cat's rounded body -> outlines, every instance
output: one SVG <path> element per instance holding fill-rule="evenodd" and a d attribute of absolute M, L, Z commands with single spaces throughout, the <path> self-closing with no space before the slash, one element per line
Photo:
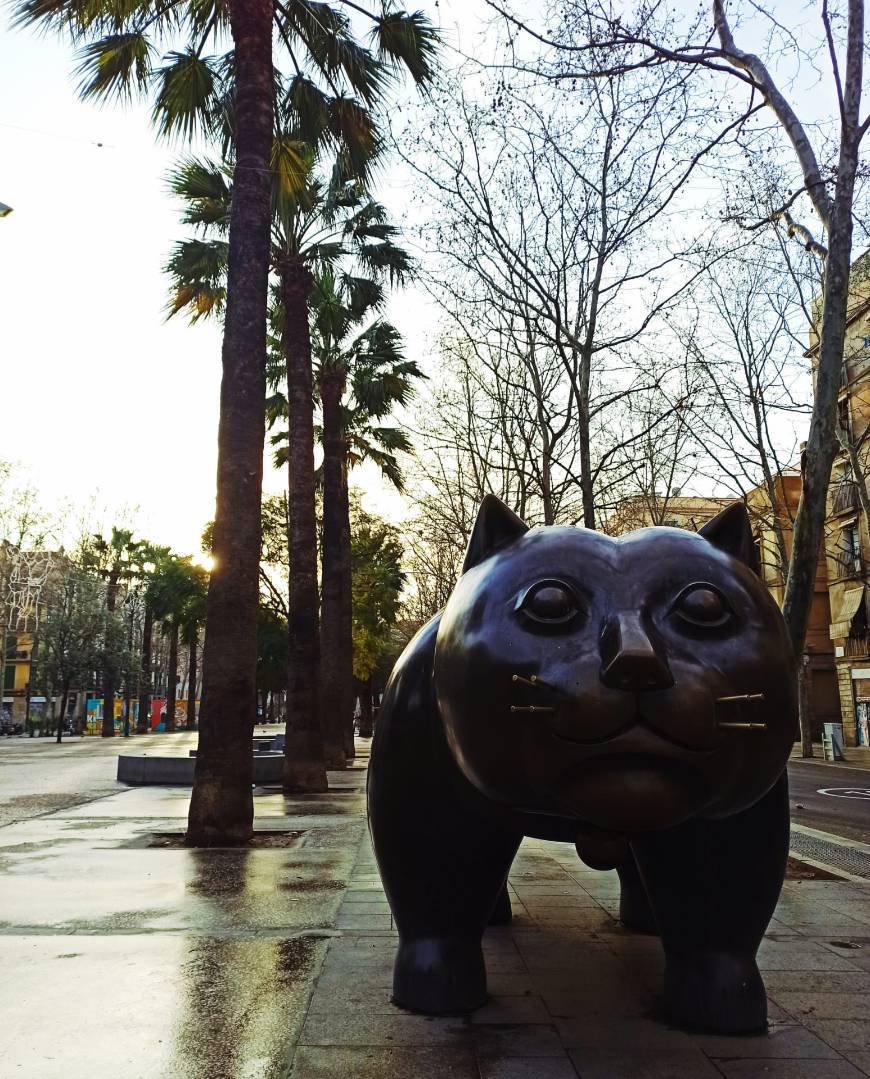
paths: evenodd
<path fill-rule="evenodd" d="M 766 1002 L 753 957 L 781 886 L 787 847 L 787 807 L 784 772 L 796 725 L 795 677 L 789 638 L 778 609 L 754 571 L 755 553 L 743 506 L 728 510 L 698 535 L 674 529 L 644 529 L 618 539 L 577 528 L 528 528 L 499 503 L 488 498 L 478 517 L 462 577 L 443 612 L 416 636 L 398 663 L 385 696 L 372 755 L 369 802 L 375 849 L 401 937 L 393 994 L 397 1003 L 426 1012 L 458 1011 L 481 1004 L 486 994 L 478 939 L 497 899 L 509 915 L 502 886 L 522 835 L 571 841 L 590 866 L 620 869 L 623 920 L 660 931 L 668 958 L 666 999 L 674 1019 L 713 1030 L 747 1030 L 764 1024 Z"/>

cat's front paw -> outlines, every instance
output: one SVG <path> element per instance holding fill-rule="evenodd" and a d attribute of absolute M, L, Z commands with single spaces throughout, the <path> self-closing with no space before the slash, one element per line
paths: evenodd
<path fill-rule="evenodd" d="M 663 1004 L 668 1017 L 679 1026 L 712 1033 L 735 1034 L 751 1033 L 765 1029 L 767 1022 L 767 1000 L 765 988 L 754 957 L 728 955 L 723 953 L 709 953 L 695 956 L 667 956 Z"/>
<path fill-rule="evenodd" d="M 397 1005 L 412 1011 L 435 1015 L 464 1013 L 482 1006 L 487 1000 L 486 975 L 479 939 L 439 937 L 400 941 L 394 969 L 392 1001 Z"/>

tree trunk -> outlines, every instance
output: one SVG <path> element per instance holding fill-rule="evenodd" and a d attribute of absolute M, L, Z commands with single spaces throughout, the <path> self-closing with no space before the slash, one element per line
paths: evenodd
<path fill-rule="evenodd" d="M 345 735 L 345 751 L 348 758 L 355 758 L 354 724 L 353 627 L 352 560 L 352 549 L 347 455 L 346 451 L 342 461 L 342 505 L 341 556 L 342 594 L 340 647 L 339 656 L 341 670 L 343 727 Z"/>
<path fill-rule="evenodd" d="M 143 621 L 140 686 L 138 709 L 137 733 L 141 734 L 150 733 L 151 728 L 150 719 L 152 684 L 152 656 L 153 612 L 150 606 L 146 604 Z"/>
<path fill-rule="evenodd" d="M 328 768 L 341 769 L 346 767 L 345 703 L 347 694 L 344 682 L 346 674 L 343 658 L 343 620 L 345 577 L 343 562 L 343 513 L 346 502 L 346 446 L 343 434 L 341 403 L 345 382 L 345 372 L 330 371 L 319 378 L 323 425 L 323 488 L 322 567 L 320 640 L 321 666 L 321 710 L 325 760 Z"/>
<path fill-rule="evenodd" d="M 114 673 L 109 662 L 104 666 L 102 684 L 103 701 L 101 731 L 101 737 L 113 737 L 115 733 L 114 726 L 114 715 L 115 693 Z"/>
<path fill-rule="evenodd" d="M 130 734 L 131 716 L 132 696 L 129 676 L 125 676 L 123 691 L 123 736 L 128 738 Z"/>
<path fill-rule="evenodd" d="M 864 3 L 852 1 L 849 5 L 845 75 L 841 112 L 841 137 L 834 198 L 828 223 L 828 251 L 825 264 L 822 319 L 819 337 L 819 357 L 815 377 L 814 402 L 802 470 L 802 494 L 794 524 L 792 551 L 783 607 L 795 657 L 801 659 L 812 605 L 819 550 L 822 543 L 831 470 L 837 452 L 838 398 L 844 351 L 850 277 L 853 222 L 852 212 L 861 136 L 859 127 L 864 47 Z"/>
<path fill-rule="evenodd" d="M 236 165 L 230 218 L 226 310 L 223 341 L 216 509 L 213 538 L 214 569 L 211 573 L 207 603 L 199 745 L 186 839 L 188 846 L 246 844 L 253 834 L 252 758 L 251 747 L 254 723 L 261 526 L 261 502 L 265 408 L 266 311 L 269 267 L 271 175 L 269 171 L 273 132 L 272 3 L 267 0 L 230 0 L 229 11 L 233 42 L 236 89 L 234 116 Z"/>
<path fill-rule="evenodd" d="M 60 713 L 57 722 L 56 741 L 58 745 L 62 742 L 62 732 L 67 710 L 70 683 L 69 679 L 64 680 Z"/>
<path fill-rule="evenodd" d="M 809 664 L 809 658 L 805 653 L 801 657 L 797 668 L 798 686 L 798 700 L 799 726 L 803 759 L 814 757 L 812 738 L 812 715 L 810 689 Z"/>
<path fill-rule="evenodd" d="M 195 730 L 197 725 L 196 704 L 196 692 L 198 676 L 198 647 L 197 632 L 192 632 L 187 642 L 189 652 L 186 724 L 188 730 Z"/>
<path fill-rule="evenodd" d="M 178 669 L 178 656 L 179 628 L 177 623 L 173 621 L 170 626 L 169 637 L 169 649 L 167 683 L 165 722 L 165 731 L 176 731 L 176 716 Z"/>
<path fill-rule="evenodd" d="M 101 733 L 101 737 L 111 737 L 115 736 L 114 719 L 114 704 L 116 680 L 116 675 L 113 658 L 106 655 L 104 659 L 104 667 L 102 672 L 103 706 Z M 108 621 L 115 615 L 120 565 L 116 558 L 108 577 L 106 593 L 106 610 L 110 617 Z"/>
<path fill-rule="evenodd" d="M 361 738 L 372 738 L 373 732 L 372 681 L 370 677 L 363 682 L 359 682 L 360 690 L 360 697 L 361 713 L 359 734 Z"/>
<path fill-rule="evenodd" d="M 287 367 L 289 435 L 288 502 L 289 591 L 288 614 L 288 670 L 287 715 L 283 786 L 286 791 L 312 792 L 328 790 L 320 712 L 320 654 L 318 624 L 318 599 L 313 416 L 313 386 L 308 306 L 313 280 L 307 268 L 296 261 L 281 267 L 281 281 L 284 312 L 283 350 Z"/>

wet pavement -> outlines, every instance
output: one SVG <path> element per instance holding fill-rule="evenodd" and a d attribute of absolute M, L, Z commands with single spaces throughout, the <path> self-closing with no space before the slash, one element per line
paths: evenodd
<path fill-rule="evenodd" d="M 771 1000 L 771 1032 L 751 1038 L 713 1038 L 670 1029 L 651 1016 L 663 964 L 658 940 L 623 930 L 616 920 L 618 887 L 615 875 L 585 869 L 569 846 L 526 840 L 511 872 L 514 924 L 488 932 L 485 946 L 492 1000 L 473 1016 L 433 1019 L 401 1012 L 388 1002 L 395 937 L 364 825 L 364 757 L 348 772 L 331 773 L 329 794 L 290 798 L 270 789 L 255 792 L 257 829 L 293 833 L 283 848 L 199 851 L 148 846 L 154 833 L 182 833 L 190 790 L 114 787 L 114 745 L 96 752 L 102 776 L 96 799 L 36 813 L 0 828 L 0 1079 L 444 1079 L 705 1079 L 846 1079 L 870 1075 L 870 883 L 788 882 L 759 957 Z M 83 750 L 69 782 L 57 779 L 55 794 L 79 797 L 89 766 Z M 5 773 L 0 764 L 0 802 L 6 800 Z"/>

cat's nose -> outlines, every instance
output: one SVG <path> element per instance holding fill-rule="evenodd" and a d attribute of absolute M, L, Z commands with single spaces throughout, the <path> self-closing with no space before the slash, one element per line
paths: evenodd
<path fill-rule="evenodd" d="M 600 674 L 601 681 L 611 688 L 632 692 L 641 692 L 665 689 L 673 685 L 674 680 L 666 660 L 657 653 L 639 615 L 635 612 L 621 612 L 608 619 L 601 634 L 600 644 L 602 663 Z"/>

